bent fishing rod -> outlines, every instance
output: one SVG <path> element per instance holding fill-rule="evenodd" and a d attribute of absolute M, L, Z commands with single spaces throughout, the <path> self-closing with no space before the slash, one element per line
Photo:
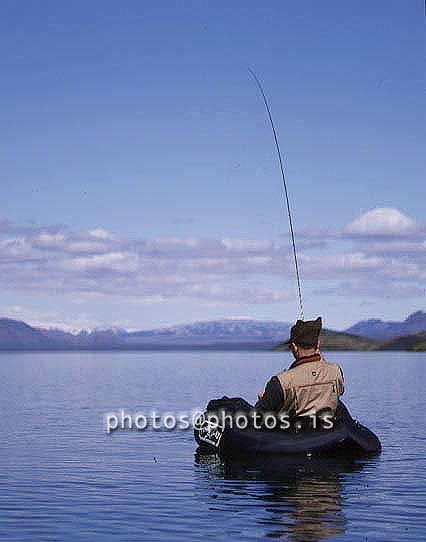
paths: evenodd
<path fill-rule="evenodd" d="M 283 194 L 288 216 L 293 252 L 294 261 L 297 284 L 300 312 L 300 319 L 304 321 L 304 313 L 302 295 L 301 285 L 296 247 L 293 223 L 289 198 L 285 174 L 281 152 L 275 127 L 268 101 L 260 81 L 252 69 L 248 68 L 250 73 L 254 79 L 260 91 L 266 108 L 273 134 L 281 172 L 283 187 Z"/>

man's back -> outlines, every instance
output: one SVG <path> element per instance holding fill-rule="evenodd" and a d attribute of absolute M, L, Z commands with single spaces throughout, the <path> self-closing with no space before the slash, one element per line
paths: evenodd
<path fill-rule="evenodd" d="M 282 410 L 286 411 L 295 416 L 309 416 L 318 412 L 324 409 L 330 409 L 334 412 L 337 407 L 339 396 L 343 394 L 344 388 L 343 376 L 340 368 L 336 365 L 325 361 L 319 354 L 315 359 L 300 363 L 296 362 L 290 369 L 283 371 L 276 375 L 281 385 L 283 392 L 283 401 Z"/>
<path fill-rule="evenodd" d="M 337 365 L 326 362 L 320 354 L 320 342 L 319 337 L 322 326 L 322 320 L 319 316 L 315 321 L 306 321 L 298 320 L 291 330 L 290 339 L 286 342 L 295 359 L 294 363 L 286 370 L 271 378 L 267 384 L 265 391 L 259 393 L 259 399 L 256 405 L 256 409 L 265 412 L 273 412 L 286 411 L 290 416 L 301 417 L 316 414 L 325 409 L 336 410 L 339 398 L 343 394 L 344 384 L 342 371 Z"/>

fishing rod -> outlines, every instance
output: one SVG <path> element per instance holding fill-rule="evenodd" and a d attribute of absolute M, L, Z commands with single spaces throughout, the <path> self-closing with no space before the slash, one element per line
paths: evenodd
<path fill-rule="evenodd" d="M 300 278 L 297 254 L 294 231 L 289 198 L 285 174 L 281 152 L 276 131 L 268 101 L 260 81 L 252 69 L 249 68 L 249 71 L 253 77 L 261 93 L 268 115 L 273 134 L 279 161 L 283 185 L 283 195 L 285 199 L 290 229 L 293 253 L 296 277 L 300 310 L 300 319 L 304 321 L 304 313 Z"/>

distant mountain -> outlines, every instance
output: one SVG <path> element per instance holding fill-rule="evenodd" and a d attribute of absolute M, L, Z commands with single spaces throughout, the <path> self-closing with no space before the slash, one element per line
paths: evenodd
<path fill-rule="evenodd" d="M 341 332 L 339 332 L 323 329 L 320 336 L 321 342 L 321 350 L 326 351 L 334 351 L 338 350 L 343 351 L 368 351 L 375 350 L 380 346 L 380 342 L 368 338 Z M 281 344 L 273 349 L 279 351 L 287 350 L 288 346 Z"/>
<path fill-rule="evenodd" d="M 106 330 L 89 332 L 85 331 L 75 334 L 56 329 L 45 329 L 33 327 L 23 322 L 7 318 L 0 318 L 0 350 L 45 350 L 90 349 L 119 348 L 122 344 L 120 333 L 113 330 Z"/>
<path fill-rule="evenodd" d="M 123 339 L 127 346 L 143 345 L 144 347 L 179 348 L 187 347 L 196 348 L 255 348 L 270 349 L 289 335 L 291 324 L 274 321 L 261 321 L 245 319 L 224 319 L 183 325 L 167 328 L 128 333 Z"/>
<path fill-rule="evenodd" d="M 346 330 L 347 333 L 358 335 L 379 340 L 389 340 L 398 337 L 411 335 L 426 331 L 426 311 L 417 311 L 410 315 L 403 322 L 385 321 L 378 319 L 373 319 L 361 321 Z"/>
<path fill-rule="evenodd" d="M 210 321 L 159 329 L 134 332 L 129 332 L 122 330 L 96 330 L 91 332 L 85 331 L 75 334 L 56 329 L 44 329 L 32 327 L 22 322 L 10 319 L 4 318 L 0 320 L 0 350 L 93 350 L 126 349 L 130 350 L 155 349 L 193 349 L 197 348 L 218 349 L 270 349 L 289 335 L 290 324 L 281 322 L 248 320 L 244 319 Z"/>
<path fill-rule="evenodd" d="M 415 351 L 426 351 L 426 331 L 412 335 L 401 337 L 396 338 L 386 342 L 380 346 L 380 350 L 392 350 Z"/>
<path fill-rule="evenodd" d="M 7 318 L 0 318 L 0 349 L 27 350 L 48 348 L 50 343 L 49 339 L 44 334 L 41 330 L 32 327 L 25 323 Z"/>
<path fill-rule="evenodd" d="M 161 349 L 190 349 L 259 350 L 284 349 L 283 342 L 289 336 L 291 324 L 277 321 L 261 321 L 245 319 L 229 319 L 209 321 L 158 329 L 133 332 L 117 329 L 83 331 L 75 334 L 56 329 L 45 329 L 33 327 L 23 322 L 7 318 L 0 318 L 0 350 L 138 350 Z M 352 333 L 323 330 L 321 334 L 322 350 L 350 350 L 359 351 L 385 349 L 399 350 L 426 349 L 426 332 L 385 341 L 380 341 Z M 419 326 L 426 313 L 418 312 L 408 318 L 403 324 L 414 327 Z"/>

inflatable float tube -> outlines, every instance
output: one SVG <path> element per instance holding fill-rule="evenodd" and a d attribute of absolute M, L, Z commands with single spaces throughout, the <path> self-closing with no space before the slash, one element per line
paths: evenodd
<path fill-rule="evenodd" d="M 289 429 L 285 430 L 279 429 L 270 430 L 265 428 L 257 429 L 249 424 L 247 428 L 240 429 L 227 423 L 224 427 L 217 423 L 215 416 L 221 413 L 225 413 L 232 416 L 246 412 L 249 419 L 249 413 L 255 409 L 243 399 L 225 397 L 221 399 L 210 401 L 204 414 L 196 422 L 194 428 L 194 435 L 199 447 L 197 452 L 210 454 L 214 453 L 226 458 L 246 456 L 256 457 L 275 456 L 286 457 L 300 455 L 306 456 L 337 455 L 352 457 L 363 455 L 378 455 L 381 450 L 381 443 L 377 436 L 370 430 L 353 419 L 343 403 L 339 402 L 332 428 L 325 429 L 321 424 L 316 428 Z"/>

